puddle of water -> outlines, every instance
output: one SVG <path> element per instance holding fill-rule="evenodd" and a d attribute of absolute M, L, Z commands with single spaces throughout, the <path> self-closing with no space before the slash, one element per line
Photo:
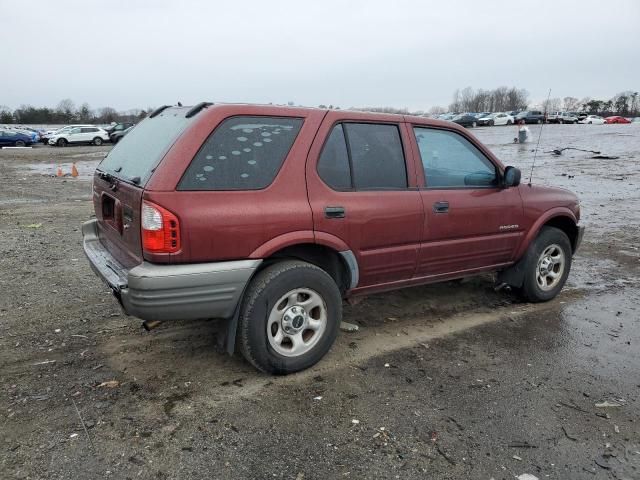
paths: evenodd
<path fill-rule="evenodd" d="M 73 162 L 66 162 L 64 163 L 40 163 L 28 164 L 27 166 L 31 174 L 38 174 L 46 176 L 56 177 L 58 168 L 60 167 L 64 176 L 71 176 Z M 93 177 L 94 172 L 100 160 L 90 160 L 86 161 L 79 161 L 75 163 L 80 179 L 89 180 Z"/>
<path fill-rule="evenodd" d="M 640 225 L 640 216 L 635 214 L 640 208 L 640 191 L 637 186 L 640 181 L 640 125 L 544 125 L 533 174 L 533 183 L 564 188 L 572 191 L 579 196 L 582 207 L 582 223 L 588 227 L 588 234 L 608 235 L 614 230 L 621 230 Z M 537 125 L 530 125 L 532 142 L 520 145 L 512 143 L 515 132 L 515 127 L 493 127 L 476 129 L 472 132 L 506 164 L 516 166 L 522 170 L 522 183 L 528 182 L 539 132 L 541 127 Z M 558 156 L 546 152 L 563 147 L 572 147 L 599 151 L 607 155 L 620 156 L 615 160 L 592 159 L 590 153 L 569 150 Z"/>

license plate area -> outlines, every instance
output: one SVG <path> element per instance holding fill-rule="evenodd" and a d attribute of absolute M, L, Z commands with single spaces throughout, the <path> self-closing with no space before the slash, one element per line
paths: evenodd
<path fill-rule="evenodd" d="M 111 227 L 122 235 L 123 230 L 122 225 L 122 208 L 119 200 L 103 192 L 101 196 L 101 213 L 103 222 Z"/>

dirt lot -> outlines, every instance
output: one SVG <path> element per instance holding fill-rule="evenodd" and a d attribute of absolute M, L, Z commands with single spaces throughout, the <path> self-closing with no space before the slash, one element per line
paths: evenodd
<path fill-rule="evenodd" d="M 574 145 L 621 157 L 617 160 L 598 160 L 583 152 L 567 151 L 561 156 L 539 155 L 533 181 L 570 188 L 582 197 L 583 223 L 589 227 L 566 288 L 556 300 L 542 305 L 526 305 L 507 292 L 494 292 L 491 276 L 373 296 L 355 306 L 345 306 L 345 320 L 361 325 L 358 333 L 342 333 L 330 354 L 316 368 L 281 379 L 259 374 L 240 358 L 216 351 L 214 322 L 171 322 L 145 334 L 136 320 L 122 315 L 115 301 L 90 270 L 82 252 L 79 227 L 91 214 L 89 173 L 109 147 L 46 148 L 0 151 L 0 404 L 0 478 L 61 479 L 115 478 L 194 479 L 206 478 L 293 479 L 364 478 L 512 479 L 527 473 L 542 479 L 640 479 L 640 128 L 636 125 L 545 125 L 541 150 Z M 528 178 L 534 144 L 512 145 L 512 128 L 477 128 L 475 133 L 507 163 L 523 168 L 523 182 Z M 81 178 L 51 178 L 60 162 L 68 173 L 72 161 L 78 161 Z M 539 127 L 531 127 L 534 140 Z"/>

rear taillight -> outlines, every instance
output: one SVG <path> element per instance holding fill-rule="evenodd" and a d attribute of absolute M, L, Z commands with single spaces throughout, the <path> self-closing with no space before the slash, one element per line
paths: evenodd
<path fill-rule="evenodd" d="M 146 201 L 142 203 L 141 220 L 142 244 L 144 252 L 157 253 L 176 253 L 180 248 L 180 231 L 178 218 L 174 214 L 160 206 Z"/>

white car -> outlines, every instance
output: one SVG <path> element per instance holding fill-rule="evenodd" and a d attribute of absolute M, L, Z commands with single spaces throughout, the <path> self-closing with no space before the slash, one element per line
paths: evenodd
<path fill-rule="evenodd" d="M 489 126 L 497 125 L 512 125 L 514 122 L 514 117 L 506 113 L 502 112 L 494 113 L 478 119 L 478 125 L 491 125 Z"/>
<path fill-rule="evenodd" d="M 86 126 L 73 126 L 70 128 L 63 128 L 51 136 L 48 141 L 48 145 L 55 145 L 63 147 L 69 144 L 92 144 L 98 146 L 109 140 L 108 133 L 104 130 L 95 126 L 88 125 Z"/>
<path fill-rule="evenodd" d="M 589 115 L 584 119 L 582 120 L 578 123 L 587 124 L 603 125 L 605 122 L 604 118 L 596 115 Z"/>

